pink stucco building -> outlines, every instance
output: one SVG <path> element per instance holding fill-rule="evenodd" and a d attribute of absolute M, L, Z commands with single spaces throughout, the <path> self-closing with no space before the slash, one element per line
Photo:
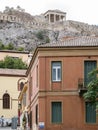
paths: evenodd
<path fill-rule="evenodd" d="M 24 87 L 26 88 L 23 94 L 25 93 L 26 95 L 26 111 L 28 115 L 28 124 L 32 130 L 36 130 L 40 129 L 45 130 L 55 130 L 53 129 L 60 130 L 97 130 L 98 128 L 98 119 L 95 106 L 92 106 L 90 102 L 86 102 L 83 98 L 83 94 L 86 90 L 87 84 L 89 82 L 87 74 L 91 71 L 97 67 L 98 61 L 98 38 L 96 37 L 79 37 L 77 38 L 68 39 L 64 42 L 63 42 L 52 44 L 53 43 L 43 45 L 39 45 L 36 49 L 33 56 L 28 69 L 26 73 L 28 81 L 27 85 Z"/>

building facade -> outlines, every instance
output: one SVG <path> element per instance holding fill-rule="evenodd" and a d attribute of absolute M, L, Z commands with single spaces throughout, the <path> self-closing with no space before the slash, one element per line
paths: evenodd
<path fill-rule="evenodd" d="M 35 51 L 31 61 L 28 69 L 26 73 L 28 81 L 27 84 L 27 88 L 25 92 L 27 96 L 26 97 L 26 102 L 25 107 L 27 111 L 28 115 L 28 125 L 30 126 L 31 130 L 41 130 L 39 129 L 48 130 L 66 130 L 64 129 L 71 130 L 97 130 L 98 128 L 98 119 L 97 115 L 96 106 L 92 106 L 91 102 L 89 102 L 85 101 L 83 97 L 83 93 L 87 91 L 87 84 L 89 83 L 88 74 L 90 72 L 94 69 L 97 68 L 98 62 L 98 38 L 92 37 L 77 37 L 79 38 L 74 38 L 66 40 L 65 42 L 52 44 L 47 44 L 38 46 Z"/>
<path fill-rule="evenodd" d="M 19 87 L 18 87 L 21 80 L 22 83 L 22 79 L 24 81 L 23 79 L 26 79 L 26 70 L 12 69 L 2 68 L 4 69 L 0 68 L 0 117 L 3 116 L 5 117 L 3 118 L 11 118 L 15 116 L 16 117 L 18 117 L 19 113 L 18 108 L 19 107 L 18 104 L 19 104 L 18 102 L 18 98 L 20 91 Z M 15 59 L 16 58 L 21 58 L 23 62 L 24 62 L 28 64 L 30 63 L 28 61 L 30 60 L 31 56 L 30 54 L 30 57 L 28 52 L 11 51 L 7 51 L 9 50 L 5 51 L 5 49 L 3 52 L 1 49 L 0 54 L 0 60 L 5 60 L 3 59 L 7 56 L 9 56 Z"/>
<path fill-rule="evenodd" d="M 7 118 L 18 117 L 18 99 L 19 91 L 17 85 L 17 83 L 20 78 L 24 78 L 26 77 L 25 74 L 26 70 L 22 70 L 10 69 L 0 69 L 0 116 L 2 116 L 3 114 L 4 118 Z"/>

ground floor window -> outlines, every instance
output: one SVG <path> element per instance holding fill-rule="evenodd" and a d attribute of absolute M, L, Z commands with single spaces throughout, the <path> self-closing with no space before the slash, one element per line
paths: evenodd
<path fill-rule="evenodd" d="M 28 116 L 28 122 L 31 129 L 32 127 L 32 112 L 31 110 Z"/>
<path fill-rule="evenodd" d="M 52 122 L 53 123 L 61 123 L 62 121 L 62 102 L 52 102 L 51 105 L 51 116 L 52 120 L 51 118 Z"/>
<path fill-rule="evenodd" d="M 10 109 L 10 97 L 8 93 L 5 93 L 3 96 L 3 109 Z"/>
<path fill-rule="evenodd" d="M 36 105 L 35 110 L 35 117 L 36 123 L 38 126 L 38 105 Z"/>
<path fill-rule="evenodd" d="M 86 110 L 86 122 L 89 123 L 96 123 L 96 105 L 95 105 L 90 102 L 86 102 L 85 104 Z"/>

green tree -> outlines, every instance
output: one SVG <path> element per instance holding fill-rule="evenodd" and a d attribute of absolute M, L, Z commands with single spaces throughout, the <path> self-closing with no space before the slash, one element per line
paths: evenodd
<path fill-rule="evenodd" d="M 10 43 L 6 46 L 4 47 L 9 50 L 14 50 L 14 44 Z"/>
<path fill-rule="evenodd" d="M 0 50 L 3 50 L 4 49 L 4 45 L 1 41 L 0 43 Z"/>
<path fill-rule="evenodd" d="M 50 41 L 49 37 L 46 37 L 45 43 L 50 43 Z"/>
<path fill-rule="evenodd" d="M 44 36 L 43 31 L 39 31 L 36 35 L 37 38 L 41 40 L 45 39 L 44 38 Z"/>
<path fill-rule="evenodd" d="M 26 69 L 27 67 L 27 66 L 23 61 L 22 63 L 22 59 L 18 58 L 15 60 L 14 61 L 14 68 L 19 69 Z"/>
<path fill-rule="evenodd" d="M 90 72 L 88 76 L 92 79 L 88 85 L 87 86 L 87 91 L 86 94 L 85 92 L 83 96 L 85 100 L 89 101 L 97 105 L 98 103 L 98 79 L 97 75 L 98 73 L 98 69 L 93 70 L 91 73 Z"/>
<path fill-rule="evenodd" d="M 36 33 L 36 37 L 43 43 L 50 43 L 50 41 L 49 36 L 48 36 L 46 31 L 44 30 L 40 30 L 40 31 Z"/>
<path fill-rule="evenodd" d="M 14 67 L 14 59 L 12 57 L 6 56 L 4 60 L 4 64 L 5 68 L 13 69 Z"/>
<path fill-rule="evenodd" d="M 21 58 L 15 58 L 8 56 L 6 56 L 3 61 L 2 59 L 0 62 L 0 68 L 4 68 L 15 69 L 27 69 L 27 64 L 23 62 Z"/>
<path fill-rule="evenodd" d="M 5 66 L 4 65 L 4 61 L 2 59 L 0 62 L 0 68 L 4 68 Z"/>
<path fill-rule="evenodd" d="M 22 47 L 20 47 L 16 50 L 20 51 L 24 51 L 24 48 Z"/>

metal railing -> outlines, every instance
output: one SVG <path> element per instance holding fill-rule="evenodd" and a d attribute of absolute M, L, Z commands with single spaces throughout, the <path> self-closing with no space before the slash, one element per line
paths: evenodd
<path fill-rule="evenodd" d="M 83 78 L 79 78 L 78 81 L 78 88 L 81 89 L 87 89 L 86 83 L 85 82 Z"/>

